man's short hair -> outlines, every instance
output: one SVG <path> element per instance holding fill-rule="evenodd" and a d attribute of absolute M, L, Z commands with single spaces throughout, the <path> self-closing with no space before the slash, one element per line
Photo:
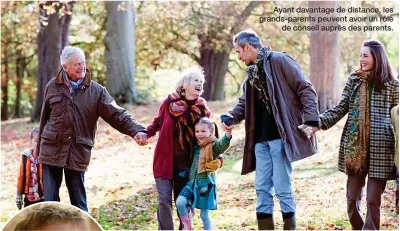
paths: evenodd
<path fill-rule="evenodd" d="M 25 209 L 27 210 L 23 220 L 16 225 L 14 231 L 33 230 L 39 230 L 44 226 L 60 222 L 65 223 L 70 223 L 85 227 L 85 220 L 83 216 L 84 214 L 77 208 L 65 208 L 59 207 L 64 204 L 57 205 L 51 204 L 41 204 Z"/>
<path fill-rule="evenodd" d="M 254 47 L 255 48 L 259 48 L 263 45 L 259 37 L 255 31 L 251 29 L 247 29 L 245 30 L 240 32 L 236 34 L 233 38 L 233 42 L 234 46 L 236 44 L 242 47 L 246 44 L 248 44 Z"/>
<path fill-rule="evenodd" d="M 62 67 L 71 57 L 75 55 L 79 55 L 83 57 L 85 60 L 85 55 L 83 51 L 83 50 L 78 47 L 70 46 L 65 46 L 60 56 L 60 63 Z"/>
<path fill-rule="evenodd" d="M 181 77 L 177 84 L 175 89 L 177 94 L 180 96 L 183 90 L 183 89 L 187 87 L 192 79 L 199 77 L 202 81 L 203 79 L 203 83 L 205 82 L 205 78 L 204 74 L 203 69 L 199 67 L 194 66 L 185 70 L 181 73 Z"/>

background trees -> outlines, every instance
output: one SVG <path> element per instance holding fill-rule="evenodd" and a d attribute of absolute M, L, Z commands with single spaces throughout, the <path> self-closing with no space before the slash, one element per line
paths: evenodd
<path fill-rule="evenodd" d="M 395 11 L 393 15 L 398 21 L 398 6 L 393 2 L 289 2 L 285 1 L 269 2 L 131 2 L 65 2 L 51 1 L 31 2 L 2 2 L 1 4 L 1 39 L 2 93 L 1 120 L 30 116 L 36 121 L 40 112 L 45 85 L 60 70 L 59 57 L 62 48 L 68 44 L 81 47 L 85 52 L 87 64 L 93 79 L 106 87 L 119 103 L 145 103 L 164 96 L 172 90 L 179 71 L 193 65 L 199 65 L 204 68 L 206 80 L 204 97 L 208 100 L 218 100 L 236 98 L 240 93 L 240 86 L 245 76 L 245 66 L 237 59 L 237 55 L 232 50 L 232 36 L 241 30 L 250 27 L 260 35 L 264 44 L 270 46 L 275 50 L 289 53 L 296 59 L 315 86 L 319 94 L 321 111 L 337 103 L 343 84 L 349 73 L 357 69 L 359 48 L 363 40 L 370 38 L 379 39 L 386 46 L 389 57 L 394 69 L 398 72 L 398 28 L 392 32 L 314 32 L 282 31 L 282 26 L 286 23 L 259 23 L 259 16 L 278 16 L 274 11 L 274 7 L 335 7 L 335 3 L 345 7 L 352 5 L 357 6 L 394 7 Z M 296 23 L 301 26 L 309 23 Z M 296 13 L 292 15 L 307 16 Z"/>
<path fill-rule="evenodd" d="M 45 87 L 49 80 L 55 76 L 61 68 L 59 56 L 64 47 L 69 44 L 70 26 L 72 15 L 73 2 L 60 3 L 62 2 L 45 1 L 47 2 L 39 2 L 39 25 L 37 39 L 38 71 L 36 100 L 33 114 L 32 115 L 32 119 L 37 121 L 40 119 L 40 115 L 44 94 Z"/>
<path fill-rule="evenodd" d="M 132 2 L 110 1 L 104 2 L 107 12 L 107 33 L 104 40 L 105 50 L 105 58 L 107 69 L 107 82 L 106 86 L 110 94 L 115 98 L 117 102 L 124 103 L 132 103 L 137 101 L 138 94 L 134 80 L 135 58 L 135 35 L 134 37 L 135 21 L 133 4 Z"/>

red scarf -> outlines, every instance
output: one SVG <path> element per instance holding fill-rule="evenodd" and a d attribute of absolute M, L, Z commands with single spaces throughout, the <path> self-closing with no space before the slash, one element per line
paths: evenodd
<path fill-rule="evenodd" d="M 181 147 L 185 152 L 188 151 L 190 152 L 190 157 L 193 153 L 193 147 L 196 143 L 194 128 L 195 124 L 200 118 L 205 117 L 210 117 L 211 113 L 208 108 L 206 102 L 203 98 L 199 97 L 196 100 L 193 105 L 188 105 L 187 100 L 183 99 L 176 93 L 173 93 L 168 96 L 169 102 L 169 113 L 172 118 L 176 120 L 176 125 L 177 131 L 179 135 L 179 143 Z"/>

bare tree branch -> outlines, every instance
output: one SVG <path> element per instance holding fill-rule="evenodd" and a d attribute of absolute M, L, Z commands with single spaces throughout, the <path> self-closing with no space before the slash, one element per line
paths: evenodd
<path fill-rule="evenodd" d="M 261 2 L 255 1 L 251 1 L 246 7 L 241 14 L 241 15 L 235 18 L 235 21 L 232 27 L 231 32 L 230 34 L 234 34 L 235 30 L 240 29 L 243 25 L 246 19 L 251 13 L 260 3 Z"/>
<path fill-rule="evenodd" d="M 199 63 L 200 63 L 200 58 L 194 53 L 188 50 L 187 48 L 178 46 L 176 43 L 172 42 L 165 42 L 165 45 L 167 49 L 170 48 L 172 48 L 179 52 L 183 53 L 189 56 L 194 60 Z"/>
<path fill-rule="evenodd" d="M 230 62 L 234 62 L 240 69 L 245 70 L 247 69 L 245 68 L 243 68 L 242 64 L 237 61 L 239 60 L 235 59 L 229 59 Z"/>
<path fill-rule="evenodd" d="M 241 83 L 238 81 L 236 76 L 228 69 L 228 73 L 230 74 L 233 79 L 235 83 L 237 88 L 234 94 L 236 94 L 240 91 L 241 87 Z"/>

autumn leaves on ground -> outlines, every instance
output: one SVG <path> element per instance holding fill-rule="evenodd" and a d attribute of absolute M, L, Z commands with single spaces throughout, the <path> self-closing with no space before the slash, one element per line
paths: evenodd
<path fill-rule="evenodd" d="M 115 230 L 121 229 L 130 230 L 136 229 L 149 230 L 157 229 L 157 217 L 156 213 L 157 195 L 152 174 L 152 159 L 157 137 L 153 138 L 147 146 L 139 147 L 130 137 L 120 134 L 104 122 L 100 120 L 91 162 L 89 169 L 85 176 L 85 182 L 91 215 L 102 225 L 104 229 Z M 347 219 L 345 190 L 347 177 L 336 169 L 338 147 L 343 123 L 343 121 L 328 131 L 318 132 L 320 153 L 301 161 L 295 162 L 293 166 L 293 184 L 297 205 L 297 222 L 299 230 L 320 230 L 351 229 Z M 218 189 L 219 201 L 218 210 L 210 212 L 214 229 L 229 230 L 253 230 L 257 229 L 255 214 L 256 195 L 253 185 L 254 173 L 244 176 L 240 175 L 242 154 L 244 142 L 244 122 L 234 128 L 232 144 L 225 155 L 225 163 L 223 167 L 218 173 Z M 2 123 L 1 140 L 1 208 L 0 227 L 3 227 L 8 218 L 18 211 L 14 202 L 16 189 L 16 176 L 21 155 L 21 151 L 28 147 L 28 140 L 27 135 L 30 129 L 38 124 L 29 124 L 24 120 Z M 389 181 L 383 197 L 381 219 L 381 229 L 393 230 L 398 229 L 398 218 L 394 211 L 395 207 L 394 193 L 395 187 L 394 181 Z M 155 102 L 144 106 L 132 106 L 127 108 L 133 116 L 145 125 L 149 124 L 158 111 L 159 103 Z M 213 112 L 213 118 L 219 123 L 219 115 L 229 109 L 235 104 L 235 100 L 227 102 L 210 102 L 210 107 Z M 278 229 L 282 229 L 282 221 L 278 202 L 276 200 L 274 214 Z M 60 195 L 63 202 L 69 203 L 68 193 L 63 182 Z M 194 221 L 196 230 L 202 228 L 199 213 L 196 213 Z M 366 211 L 364 199 L 362 205 L 364 215 Z M 178 226 L 178 220 L 175 218 L 175 225 Z"/>

